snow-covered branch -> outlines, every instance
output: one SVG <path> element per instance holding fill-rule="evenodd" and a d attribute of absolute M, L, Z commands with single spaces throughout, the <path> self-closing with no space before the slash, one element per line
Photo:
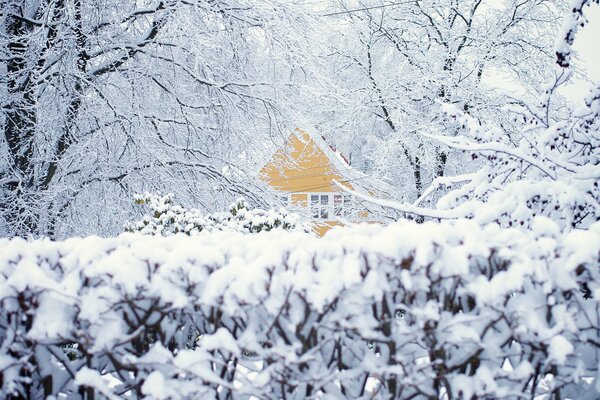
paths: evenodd
<path fill-rule="evenodd" d="M 518 160 L 521 160 L 533 166 L 539 170 L 554 181 L 556 178 L 556 174 L 545 165 L 531 156 L 522 153 L 515 149 L 501 143 L 495 142 L 481 143 L 473 142 L 464 137 L 451 137 L 439 135 L 425 135 L 450 147 L 471 152 L 483 152 L 502 153 L 513 157 Z"/>
<path fill-rule="evenodd" d="M 385 208 L 390 208 L 403 213 L 437 219 L 450 219 L 465 218 L 471 216 L 475 207 L 475 204 L 464 204 L 454 209 L 448 210 L 440 210 L 424 207 L 420 207 L 414 204 L 403 203 L 391 200 L 381 199 L 349 188 L 336 181 L 334 182 L 339 188 L 357 198 L 365 201 L 369 203 L 381 206 Z"/>
<path fill-rule="evenodd" d="M 597 371 L 600 347 L 600 226 L 596 222 L 589 230 L 561 233 L 558 226 L 544 216 L 533 219 L 533 235 L 517 229 L 502 229 L 496 224 L 485 226 L 466 220 L 437 223 L 398 222 L 387 227 L 367 225 L 341 230 L 321 239 L 301 232 L 271 231 L 249 236 L 238 232 L 201 232 L 197 235 L 151 236 L 130 233 L 114 238 L 76 238 L 61 242 L 0 239 L 0 397 L 64 398 L 85 393 L 85 397 L 180 399 L 213 398 L 305 398 L 372 399 L 440 397 L 513 399 L 521 396 L 551 398 L 560 387 L 561 396 L 598 398 Z"/>

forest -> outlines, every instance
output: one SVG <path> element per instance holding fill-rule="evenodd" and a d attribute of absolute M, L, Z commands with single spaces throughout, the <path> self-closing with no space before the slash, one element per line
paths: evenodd
<path fill-rule="evenodd" d="M 592 400 L 600 398 L 600 51 L 600 0 L 0 0 L 0 399 L 431 399 L 555 399 Z M 262 171 L 298 128 L 308 132 L 355 177 L 337 182 L 340 195 L 306 197 L 310 212 L 304 212 L 266 182 Z M 347 199 L 378 213 L 377 223 L 356 223 L 343 208 Z M 336 217 L 336 226 L 321 237 L 314 230 L 315 218 Z M 359 189 L 368 178 L 386 193 Z"/>

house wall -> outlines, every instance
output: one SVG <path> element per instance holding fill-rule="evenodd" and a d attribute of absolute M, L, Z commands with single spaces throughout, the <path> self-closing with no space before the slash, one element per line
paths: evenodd
<path fill-rule="evenodd" d="M 277 151 L 270 162 L 260 171 L 265 182 L 275 189 L 290 195 L 290 203 L 294 206 L 309 207 L 309 193 L 337 193 L 342 191 L 333 181 L 339 182 L 350 189 L 353 189 L 352 185 L 345 181 L 344 177 L 336 172 L 327 156 L 312 139 L 308 133 L 298 130 L 298 134 L 292 134 L 288 140 L 286 148 Z M 322 235 L 333 226 L 341 225 L 338 221 L 316 220 L 315 229 L 316 234 Z"/>
<path fill-rule="evenodd" d="M 307 207 L 308 205 L 308 196 L 307 194 L 299 193 L 292 193 L 290 196 L 290 202 L 292 206 Z"/>

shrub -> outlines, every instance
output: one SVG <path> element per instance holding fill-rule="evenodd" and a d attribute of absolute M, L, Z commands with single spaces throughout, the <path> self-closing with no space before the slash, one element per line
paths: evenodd
<path fill-rule="evenodd" d="M 600 224 L 594 224 L 586 231 L 560 232 L 557 225 L 541 216 L 533 220 L 534 233 L 492 225 L 481 227 L 473 220 L 448 223 L 396 223 L 388 227 L 368 226 L 340 229 L 320 239 L 300 232 L 273 231 L 254 236 L 235 232 L 214 232 L 197 237 L 175 235 L 168 237 L 125 234 L 119 237 L 71 239 L 63 242 L 0 240 L 0 397 L 40 398 L 85 395 L 89 398 L 236 399 L 370 398 L 427 399 L 600 398 L 597 373 L 600 357 Z"/>
<path fill-rule="evenodd" d="M 248 233 L 254 233 L 276 229 L 309 231 L 308 225 L 302 222 L 300 216 L 284 209 L 274 210 L 250 209 L 242 198 L 231 205 L 228 212 L 218 212 L 206 215 L 195 209 L 187 209 L 173 202 L 174 194 L 162 195 L 146 193 L 134 196 L 136 203 L 146 206 L 149 212 L 139 222 L 127 224 L 125 230 L 132 232 L 138 232 L 150 235 L 160 235 L 167 236 L 178 233 L 184 233 L 190 235 L 194 235 L 204 231 L 210 232 L 215 231 L 222 231 Z"/>

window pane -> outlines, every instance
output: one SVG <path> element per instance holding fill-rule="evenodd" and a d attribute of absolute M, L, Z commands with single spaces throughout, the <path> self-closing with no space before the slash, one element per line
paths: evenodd
<path fill-rule="evenodd" d="M 343 212 L 345 216 L 349 216 L 351 213 L 351 207 L 352 209 L 351 202 L 351 196 L 349 195 L 344 195 L 343 198 Z"/>
<path fill-rule="evenodd" d="M 311 201 L 312 217 L 315 218 L 319 218 L 319 196 L 317 195 L 311 195 L 310 197 Z"/>
<path fill-rule="evenodd" d="M 334 195 L 334 215 L 337 216 L 341 216 L 343 207 L 342 206 L 342 195 Z"/>
<path fill-rule="evenodd" d="M 328 203 L 329 205 L 329 195 L 320 195 L 320 205 L 321 203 L 320 212 L 320 218 L 323 219 L 327 219 L 329 216 Z"/>

